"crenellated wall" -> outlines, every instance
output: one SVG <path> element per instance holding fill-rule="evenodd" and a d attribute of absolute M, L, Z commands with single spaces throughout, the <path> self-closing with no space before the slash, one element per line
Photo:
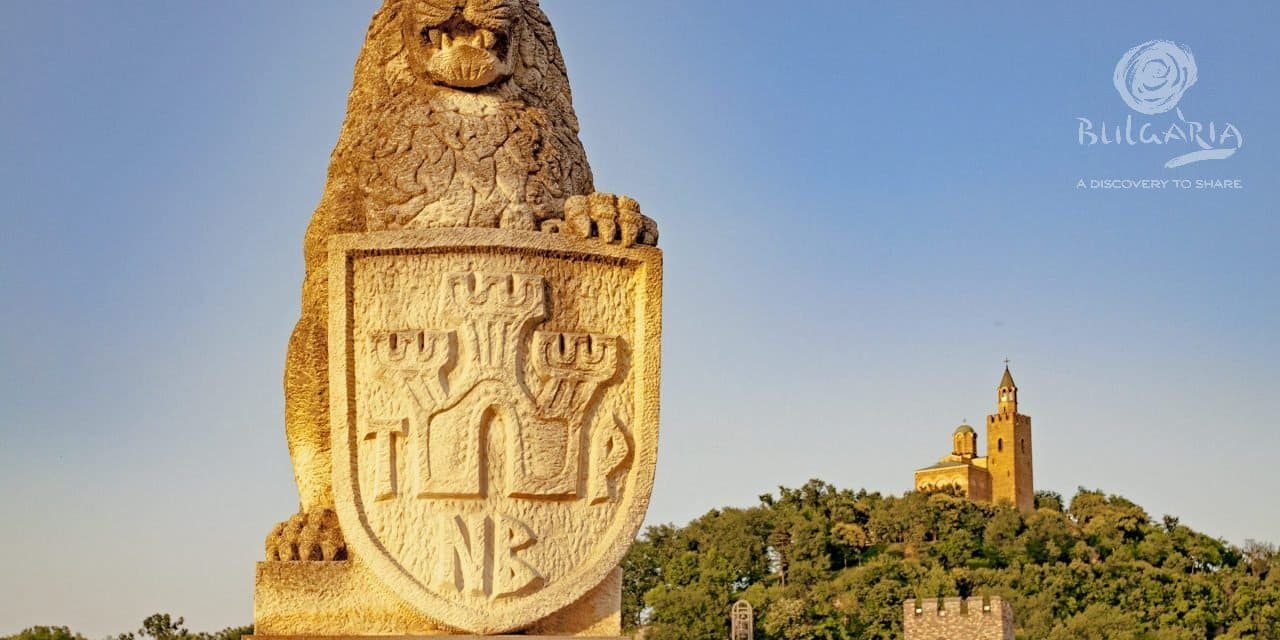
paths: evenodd
<path fill-rule="evenodd" d="M 956 597 L 908 600 L 904 605 L 904 640 L 1014 640 L 1013 613 L 1010 604 L 997 596 L 963 598 Z"/>

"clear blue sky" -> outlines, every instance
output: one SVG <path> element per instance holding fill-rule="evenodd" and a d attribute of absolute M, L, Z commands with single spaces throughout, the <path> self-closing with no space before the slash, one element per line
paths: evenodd
<path fill-rule="evenodd" d="M 546 0 L 568 62 L 585 141 L 600 189 L 632 194 L 661 225 L 667 264 L 661 461 L 650 522 L 682 522 L 721 504 L 751 505 L 760 493 L 818 476 L 841 486 L 900 493 L 910 487 L 912 471 L 947 452 L 951 428 L 992 410 L 1002 357 L 1009 356 L 1035 431 L 1037 487 L 1072 493 L 1078 485 L 1102 488 L 1235 543 L 1251 537 L 1279 542 L 1280 370 L 1280 129 L 1279 4 L 1158 3 L 1142 9 L 1108 3 L 967 5 L 913 3 Z M 214 629 L 250 621 L 253 565 L 267 530 L 297 507 L 282 428 L 281 373 L 286 340 L 297 315 L 302 232 L 320 195 L 358 47 L 377 1 L 45 2 L 9 3 L 0 27 L 0 363 L 0 634 L 38 623 L 69 625 L 94 637 L 127 630 L 156 610 L 185 615 L 194 629 Z M 1179 104 L 1188 118 L 1234 122 L 1247 141 L 1234 158 L 1164 170 L 1173 153 L 1156 147 L 1080 147 L 1074 118 L 1121 120 L 1130 112 L 1111 85 L 1112 68 L 1128 48 L 1156 37 L 1177 40 L 1195 51 L 1200 77 Z M 1078 178 L 1240 178 L 1240 191 L 1079 191 Z"/>

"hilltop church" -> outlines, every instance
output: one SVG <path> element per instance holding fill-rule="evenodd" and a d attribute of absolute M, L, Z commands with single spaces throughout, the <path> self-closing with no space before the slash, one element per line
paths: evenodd
<path fill-rule="evenodd" d="M 987 456 L 977 456 L 977 433 L 970 425 L 963 424 L 956 428 L 952 437 L 952 452 L 933 465 L 915 471 L 915 489 L 920 492 L 952 488 L 975 501 L 1012 504 L 1025 513 L 1034 510 L 1035 496 L 1033 485 L 1031 418 L 1018 412 L 1018 390 L 1007 364 L 998 387 L 997 411 L 986 419 Z"/>

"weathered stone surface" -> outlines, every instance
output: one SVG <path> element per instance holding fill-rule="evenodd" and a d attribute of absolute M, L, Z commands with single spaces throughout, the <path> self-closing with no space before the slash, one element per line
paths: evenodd
<path fill-rule="evenodd" d="M 333 470 L 337 510 L 349 549 L 400 597 L 428 615 L 458 629 L 487 633 L 523 628 L 573 602 L 602 581 L 620 561 L 643 521 L 656 465 L 661 266 L 658 250 L 543 233 L 476 229 L 368 233 L 334 237 L 331 243 L 330 361 Z"/>
<path fill-rule="evenodd" d="M 730 621 L 731 627 L 730 640 L 754 640 L 754 609 L 748 600 L 742 599 L 734 603 L 731 609 Z"/>
<path fill-rule="evenodd" d="M 987 598 L 977 597 L 963 598 L 929 598 L 904 602 L 904 640 L 949 640 L 954 639 L 977 640 L 1014 640 L 1013 612 L 1009 603 L 998 596 L 992 596 Z"/>
<path fill-rule="evenodd" d="M 425 636 L 405 635 L 396 635 L 372 637 L 368 636 L 272 636 L 257 634 L 244 636 L 251 640 L 411 640 Z M 462 640 L 469 638 L 482 638 L 486 640 L 533 640 L 558 638 L 563 636 L 527 635 L 502 635 L 496 636 L 450 635 L 448 636 L 430 636 L 434 640 L 443 640 L 447 638 Z M 631 640 L 622 636 L 579 636 L 580 640 Z"/>
<path fill-rule="evenodd" d="M 357 559 L 341 562 L 259 562 L 255 578 L 255 633 L 261 637 L 324 636 L 337 637 L 381 636 L 448 636 L 455 633 L 438 621 L 429 618 L 397 596 Z M 573 604 L 530 626 L 525 633 L 561 637 L 613 637 L 620 633 L 620 614 L 621 570 L 616 568 L 607 579 Z"/>
<path fill-rule="evenodd" d="M 373 19 L 356 66 L 346 119 L 332 157 L 325 192 L 306 234 L 302 311 L 286 360 L 286 430 L 301 501 L 299 514 L 275 527 L 265 542 L 269 562 L 348 565 L 356 572 L 330 575 L 327 569 L 261 568 L 256 618 L 293 621 L 259 633 L 317 635 L 336 611 L 294 616 L 289 589 L 321 610 L 316 590 L 344 606 L 392 613 L 404 605 L 443 628 L 475 633 L 616 634 L 618 593 L 606 581 L 634 537 L 647 505 L 656 453 L 661 264 L 656 225 L 632 198 L 597 192 L 578 135 L 565 68 L 551 26 L 535 0 L 386 0 Z M 339 636 L 391 633 L 377 616 L 351 615 Z M 584 626 L 572 605 L 591 593 L 603 604 L 591 610 L 614 612 Z M 435 632 L 414 622 L 411 633 Z M 387 586 L 383 594 L 362 580 Z"/>
<path fill-rule="evenodd" d="M 558 639 L 564 636 L 528 635 L 505 635 L 491 636 L 459 635 L 437 636 L 400 635 L 378 636 L 304 636 L 300 635 L 288 636 L 273 636 L 257 634 L 242 636 L 251 640 L 411 640 L 422 637 L 429 637 L 433 640 L 443 640 L 450 638 L 461 640 L 472 638 L 482 638 L 486 640 L 545 640 L 554 638 Z M 580 640 L 631 640 L 622 636 L 579 636 Z"/>

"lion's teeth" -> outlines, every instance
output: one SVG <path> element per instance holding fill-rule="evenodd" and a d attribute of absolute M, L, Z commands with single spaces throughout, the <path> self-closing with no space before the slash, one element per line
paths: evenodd
<path fill-rule="evenodd" d="M 442 32 L 441 36 L 442 48 L 448 48 L 453 46 L 453 39 L 450 34 Z"/>
<path fill-rule="evenodd" d="M 488 49 L 492 48 L 496 43 L 497 37 L 491 30 L 483 29 L 478 32 L 480 37 L 480 41 L 483 48 Z"/>
<path fill-rule="evenodd" d="M 429 39 L 433 44 L 440 45 L 442 42 L 443 31 L 439 29 L 431 29 L 429 32 Z"/>

